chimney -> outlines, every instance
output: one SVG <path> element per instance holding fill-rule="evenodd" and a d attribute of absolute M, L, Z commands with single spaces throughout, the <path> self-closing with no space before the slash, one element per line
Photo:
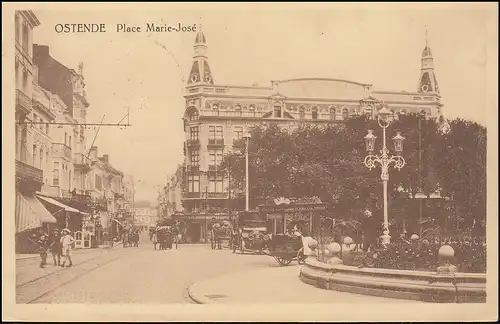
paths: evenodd
<path fill-rule="evenodd" d="M 98 156 L 97 146 L 92 146 L 90 150 L 89 158 L 93 161 L 96 161 Z"/>
<path fill-rule="evenodd" d="M 109 156 L 110 155 L 106 154 L 104 155 L 103 155 L 101 159 L 102 159 L 103 163 L 108 164 L 109 164 Z"/>

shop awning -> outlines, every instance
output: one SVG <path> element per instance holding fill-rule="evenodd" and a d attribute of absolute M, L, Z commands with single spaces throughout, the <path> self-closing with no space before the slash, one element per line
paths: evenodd
<path fill-rule="evenodd" d="M 16 191 L 16 233 L 35 228 L 40 227 L 44 223 L 56 223 L 57 221 L 53 216 L 34 195 L 22 194 Z"/>
<path fill-rule="evenodd" d="M 79 210 L 68 206 L 62 203 L 61 203 L 54 199 L 47 197 L 41 196 L 39 196 L 37 197 L 51 204 L 61 208 L 69 212 L 80 213 L 80 211 Z"/>

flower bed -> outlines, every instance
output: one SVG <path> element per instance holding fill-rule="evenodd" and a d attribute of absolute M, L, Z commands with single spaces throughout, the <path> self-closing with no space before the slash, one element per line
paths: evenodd
<path fill-rule="evenodd" d="M 405 242 L 391 243 L 386 250 L 381 250 L 374 253 L 365 254 L 364 252 L 346 251 L 342 254 L 342 260 L 344 265 L 404 270 L 429 271 L 435 271 L 439 265 L 439 259 L 438 252 L 442 244 L 438 242 L 429 242 L 424 240 L 420 242 Z M 486 273 L 486 246 L 482 240 L 473 240 L 471 241 L 448 243 L 455 251 L 455 256 L 451 263 L 458 267 L 458 271 L 470 273 Z"/>

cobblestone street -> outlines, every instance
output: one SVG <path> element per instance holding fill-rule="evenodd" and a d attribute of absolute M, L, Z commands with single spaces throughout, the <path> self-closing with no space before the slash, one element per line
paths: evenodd
<path fill-rule="evenodd" d="M 76 252 L 74 256 L 74 266 L 70 268 L 53 267 L 50 257 L 48 266 L 44 269 L 38 267 L 38 259 L 17 260 L 16 303 L 181 303 L 192 302 L 187 293 L 188 286 L 197 281 L 239 271 L 278 266 L 274 259 L 263 255 L 236 255 L 227 250 L 211 250 L 209 245 L 179 245 L 179 250 L 154 251 L 151 243 L 144 240 L 139 248 L 124 248 L 120 246 L 109 250 L 101 249 L 86 253 Z"/>

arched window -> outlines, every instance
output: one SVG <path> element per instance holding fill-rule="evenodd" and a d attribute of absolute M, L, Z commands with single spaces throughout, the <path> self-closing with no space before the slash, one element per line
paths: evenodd
<path fill-rule="evenodd" d="M 342 119 L 344 120 L 348 119 L 349 115 L 348 109 L 347 108 L 343 108 L 342 111 Z"/>
<path fill-rule="evenodd" d="M 316 120 L 317 118 L 318 120 L 318 109 L 317 107 L 313 107 L 312 110 L 312 119 Z"/>
<path fill-rule="evenodd" d="M 275 105 L 274 108 L 274 117 L 277 118 L 281 118 L 282 114 L 281 113 L 281 106 L 279 105 Z"/>
<path fill-rule="evenodd" d="M 199 119 L 199 114 L 196 108 L 192 107 L 191 107 L 187 114 L 188 120 L 191 121 L 195 121 Z"/>
<path fill-rule="evenodd" d="M 299 119 L 305 119 L 305 108 L 301 106 L 299 108 Z"/>
<path fill-rule="evenodd" d="M 329 111 L 330 113 L 330 120 L 335 120 L 336 118 L 335 119 L 336 112 L 334 107 L 331 107 Z"/>

